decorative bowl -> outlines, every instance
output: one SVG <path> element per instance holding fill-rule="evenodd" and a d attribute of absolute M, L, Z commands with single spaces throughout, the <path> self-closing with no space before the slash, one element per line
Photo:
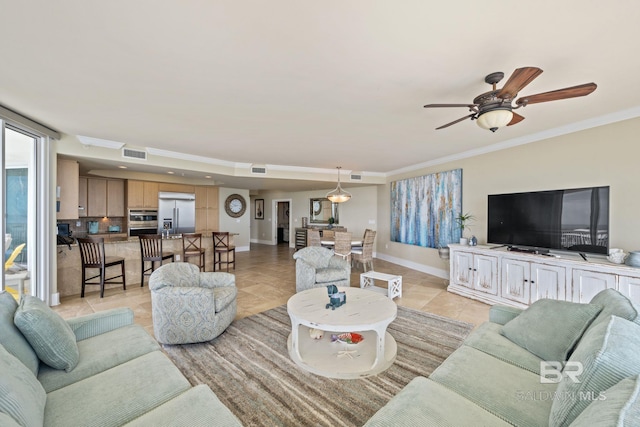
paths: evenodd
<path fill-rule="evenodd" d="M 627 257 L 626 256 L 625 264 L 631 266 L 636 267 L 640 267 L 640 251 L 631 251 Z"/>
<path fill-rule="evenodd" d="M 626 255 L 624 252 L 617 252 L 615 253 L 611 253 L 607 258 L 609 261 L 617 264 L 621 264 L 625 261 Z M 640 259 L 637 261 L 640 262 Z"/>

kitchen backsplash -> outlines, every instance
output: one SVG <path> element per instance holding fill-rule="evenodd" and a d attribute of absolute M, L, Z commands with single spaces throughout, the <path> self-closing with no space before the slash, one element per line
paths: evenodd
<path fill-rule="evenodd" d="M 113 217 L 109 218 L 95 217 L 97 218 L 89 217 L 85 217 L 78 220 L 59 221 L 58 223 L 64 223 L 69 224 L 69 228 L 71 232 L 71 237 L 85 237 L 88 233 L 88 221 L 97 221 L 99 225 L 98 229 L 98 233 L 102 234 L 105 233 L 109 233 L 109 226 L 120 226 L 120 233 L 127 233 L 126 217 Z M 77 225 L 78 222 L 81 225 Z"/>

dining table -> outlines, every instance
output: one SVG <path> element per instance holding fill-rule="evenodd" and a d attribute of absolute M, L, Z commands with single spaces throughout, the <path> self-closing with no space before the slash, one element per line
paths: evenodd
<path fill-rule="evenodd" d="M 321 245 L 327 247 L 331 247 L 335 246 L 335 239 L 331 238 L 322 238 L 321 241 Z M 359 240 L 352 240 L 351 242 L 351 246 L 352 248 L 357 247 L 362 247 L 363 245 L 363 240 L 361 239 Z"/>

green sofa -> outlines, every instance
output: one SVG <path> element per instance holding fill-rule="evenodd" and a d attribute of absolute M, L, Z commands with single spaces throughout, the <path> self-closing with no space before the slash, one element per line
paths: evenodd
<path fill-rule="evenodd" d="M 205 384 L 193 387 L 162 351 L 156 341 L 140 326 L 133 323 L 133 312 L 127 308 L 109 310 L 71 319 L 65 321 L 37 298 L 24 296 L 19 305 L 8 292 L 0 292 L 0 426 L 38 426 L 241 426 L 240 422 Z"/>
<path fill-rule="evenodd" d="M 365 425 L 369 427 L 386 426 L 569 426 L 573 427 L 614 426 L 640 426 L 640 321 L 638 308 L 617 291 L 609 289 L 596 295 L 588 305 L 552 300 L 538 301 L 525 310 L 502 306 L 492 306 L 489 321 L 479 326 L 428 378 L 420 377 L 414 379 L 371 418 Z"/>

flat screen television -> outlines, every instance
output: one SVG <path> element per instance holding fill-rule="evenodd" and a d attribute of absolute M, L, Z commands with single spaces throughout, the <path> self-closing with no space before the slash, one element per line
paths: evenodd
<path fill-rule="evenodd" d="M 507 246 L 511 249 L 537 250 L 542 253 L 550 250 L 569 251 L 585 254 L 608 254 L 609 244 L 609 186 L 596 187 L 488 195 L 488 226 L 487 243 Z"/>

